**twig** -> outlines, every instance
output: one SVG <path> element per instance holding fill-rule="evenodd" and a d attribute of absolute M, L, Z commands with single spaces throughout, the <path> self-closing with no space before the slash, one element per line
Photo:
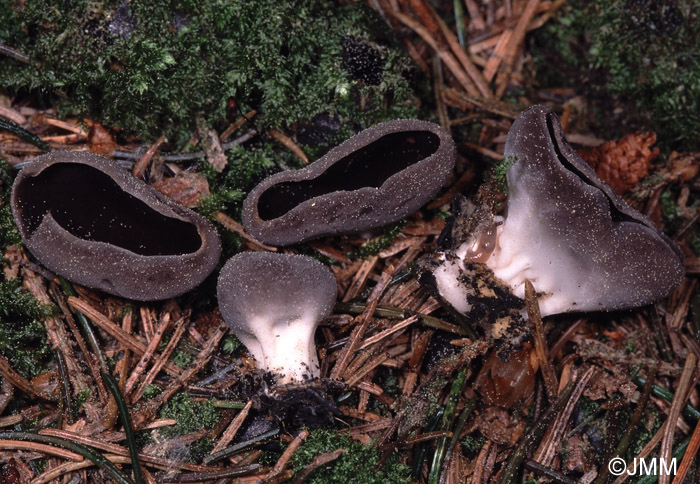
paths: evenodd
<path fill-rule="evenodd" d="M 111 392 L 116 401 L 123 428 L 125 433 L 131 461 L 135 484 L 144 484 L 142 472 L 137 448 L 128 408 L 117 382 L 111 375 L 105 372 L 102 376 L 105 383 Z"/>
<path fill-rule="evenodd" d="M 362 262 L 359 268 L 355 274 L 350 285 L 346 291 L 342 299 L 342 302 L 346 302 L 358 296 L 370 274 L 376 265 L 379 259 L 379 256 L 371 256 L 370 258 Z"/>
<path fill-rule="evenodd" d="M 659 454 L 661 461 L 671 462 L 672 454 L 673 438 L 675 431 L 677 421 L 680 415 L 681 410 L 685 403 L 689 395 L 691 381 L 697 365 L 697 356 L 693 353 L 689 353 L 686 359 L 682 373 L 678 383 L 665 428 Z M 670 476 L 666 473 L 662 472 L 659 477 L 659 484 L 669 484 L 670 480 Z"/>
<path fill-rule="evenodd" d="M 103 440 L 82 435 L 78 433 L 69 431 L 52 429 L 44 429 L 39 432 L 40 435 L 51 436 L 72 441 L 120 456 L 127 456 L 129 452 L 125 447 L 110 443 Z M 214 470 L 216 468 L 209 466 L 205 466 L 158 457 L 140 453 L 139 458 L 141 462 L 158 467 L 168 469 L 175 468 L 198 472 L 202 472 Z"/>
<path fill-rule="evenodd" d="M 308 158 L 300 147 L 290 138 L 281 132 L 274 129 L 270 129 L 266 132 L 274 139 L 290 150 L 293 154 L 303 161 L 306 164 L 310 163 Z"/>
<path fill-rule="evenodd" d="M 465 50 L 457 38 L 444 21 L 432 7 L 430 9 L 442 33 L 447 40 L 451 50 L 459 61 L 464 69 L 476 86 L 480 94 L 485 98 L 493 98 L 493 94 L 490 89 L 487 82 L 479 69 L 474 64 Z"/>
<path fill-rule="evenodd" d="M 222 143 L 226 141 L 232 134 L 243 126 L 247 122 L 257 114 L 257 111 L 254 109 L 245 114 L 239 118 L 223 131 L 219 137 L 219 139 Z"/>
<path fill-rule="evenodd" d="M 394 333 L 406 328 L 414 323 L 419 320 L 419 315 L 414 315 L 406 319 L 405 319 L 391 327 L 364 340 L 363 344 L 357 349 L 360 350 L 364 349 L 373 344 L 378 342 Z"/>
<path fill-rule="evenodd" d="M 420 36 L 440 57 L 443 62 L 452 73 L 463 88 L 471 95 L 476 97 L 480 96 L 479 91 L 473 82 L 464 71 L 459 63 L 451 53 L 440 47 L 430 34 L 427 29 L 408 16 L 396 11 L 390 11 L 393 16 Z"/>
<path fill-rule="evenodd" d="M 295 452 L 308 437 L 310 431 L 303 429 L 296 435 L 292 441 L 287 447 L 278 460 L 274 466 L 271 474 L 274 475 L 281 473 L 284 468 L 287 464 Z"/>
<path fill-rule="evenodd" d="M 174 332 L 166 347 L 161 354 L 138 388 L 131 397 L 131 402 L 134 403 L 138 402 L 141 398 L 147 386 L 153 382 L 158 374 L 169 359 L 172 354 L 179 343 L 182 336 L 187 326 L 185 318 L 181 318 L 176 324 Z"/>
<path fill-rule="evenodd" d="M 5 450 L 23 450 L 42 453 L 59 457 L 65 459 L 76 461 L 83 461 L 83 456 L 51 445 L 17 440 L 0 440 L 0 449 Z"/>
<path fill-rule="evenodd" d="M 134 416 L 133 420 L 135 429 L 141 429 L 145 423 L 151 419 L 157 410 L 171 398 L 179 389 L 208 363 L 217 347 L 225 332 L 222 328 L 217 328 L 205 347 L 200 352 L 192 365 L 178 376 L 157 396 L 147 402 L 139 409 L 139 413 Z"/>
<path fill-rule="evenodd" d="M 514 480 L 515 474 L 531 448 L 543 435 L 551 421 L 568 402 L 574 389 L 575 385 L 572 380 L 560 394 L 557 400 L 547 410 L 536 423 L 533 428 L 520 442 L 516 448 L 511 454 L 500 480 L 501 484 L 511 484 Z"/>
<path fill-rule="evenodd" d="M 505 50 L 505 61 L 497 80 L 496 97 L 501 98 L 506 90 L 512 71 L 513 66 L 515 62 L 516 55 L 524 39 L 527 28 L 535 14 L 541 0 L 528 0 L 523 12 L 520 16 L 517 23 L 508 40 Z"/>
<path fill-rule="evenodd" d="M 429 327 L 476 339 L 476 335 L 463 328 L 435 317 L 426 314 L 418 313 L 397 307 L 382 305 L 375 308 L 375 315 L 378 317 L 393 319 L 405 319 L 410 317 L 415 314 L 419 317 L 423 325 Z M 354 314 L 361 314 L 367 307 L 367 303 L 354 302 L 350 303 L 338 302 L 335 306 L 334 312 Z"/>
<path fill-rule="evenodd" d="M 247 417 L 254 401 L 250 400 L 240 412 L 236 416 L 225 431 L 212 450 L 209 454 L 215 454 L 223 449 L 233 440 L 241 426 Z"/>
<path fill-rule="evenodd" d="M 530 321 L 534 323 L 535 328 L 534 339 L 537 356 L 544 380 L 548 398 L 551 402 L 555 399 L 558 389 L 558 384 L 556 375 L 549 354 L 538 302 L 535 294 L 535 290 L 531 282 L 525 278 L 525 297 L 527 313 Z"/>
<path fill-rule="evenodd" d="M 140 158 L 135 164 L 132 169 L 132 175 L 137 178 L 142 178 L 148 166 L 156 153 L 162 144 L 166 141 L 166 137 L 163 135 L 156 140 Z"/>
<path fill-rule="evenodd" d="M 247 233 L 242 225 L 224 213 L 222 212 L 217 212 L 213 214 L 213 218 L 219 222 L 223 226 L 227 229 L 237 234 L 244 239 L 254 245 L 253 246 L 267 251 L 276 252 L 278 248 L 270 246 L 258 241 L 253 237 Z"/>
<path fill-rule="evenodd" d="M 647 381 L 634 413 L 628 424 L 627 428 L 621 439 L 616 447 L 611 459 L 624 455 L 631 441 L 633 433 L 637 428 L 640 421 L 645 412 L 648 401 L 651 394 L 654 379 L 658 370 L 658 366 L 654 366 L 650 371 L 647 377 Z M 605 484 L 610 473 L 608 465 L 603 465 L 596 479 L 593 484 Z"/>
<path fill-rule="evenodd" d="M 162 339 L 162 338 L 170 323 L 170 317 L 165 317 L 160 323 L 153 335 L 145 351 L 129 376 L 124 388 L 124 393 L 128 395 L 146 368 L 151 358 L 155 353 L 156 350 Z"/>
<path fill-rule="evenodd" d="M 85 301 L 76 297 L 68 297 L 68 305 L 79 311 L 89 318 L 98 326 L 124 345 L 140 357 L 146 352 L 146 346 L 133 338 L 131 335 L 127 334 L 104 315 L 90 305 Z M 166 363 L 163 368 L 167 373 L 173 376 L 177 376 L 181 374 L 181 370 L 172 363 Z"/>
<path fill-rule="evenodd" d="M 28 432 L 6 432 L 0 432 L 0 440 L 19 440 L 47 444 L 56 446 L 70 450 L 90 460 L 108 474 L 119 484 L 135 484 L 127 477 L 106 458 L 88 447 L 67 440 L 49 436 L 36 434 Z"/>
<path fill-rule="evenodd" d="M 330 379 L 339 379 L 344 372 L 352 357 L 359 346 L 360 342 L 377 306 L 379 299 L 391 280 L 393 273 L 393 266 L 389 265 L 372 291 L 368 299 L 365 311 L 357 318 L 358 322 L 352 332 L 345 346 L 340 352 L 336 365 L 331 372 Z M 376 263 L 376 255 L 374 258 Z"/>

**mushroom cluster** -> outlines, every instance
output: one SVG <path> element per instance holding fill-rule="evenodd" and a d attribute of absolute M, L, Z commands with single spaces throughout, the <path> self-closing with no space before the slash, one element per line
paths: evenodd
<path fill-rule="evenodd" d="M 515 119 L 507 138 L 504 155 L 514 161 L 507 173 L 508 191 L 506 218 L 494 217 L 467 204 L 461 215 L 470 219 L 459 224 L 472 229 L 456 233 L 454 224 L 446 228 L 450 233 L 442 239 L 450 241 L 431 263 L 424 279 L 436 290 L 439 297 L 458 313 L 471 315 L 475 311 L 482 311 L 483 294 L 473 276 L 478 273 L 493 278 L 520 299 L 524 298 L 524 281 L 529 279 L 539 294 L 540 311 L 543 316 L 566 312 L 616 310 L 645 305 L 667 296 L 680 281 L 684 273 L 683 254 L 675 243 L 657 229 L 650 220 L 624 202 L 610 187 L 603 183 L 566 141 L 558 118 L 549 108 L 534 105 Z"/>

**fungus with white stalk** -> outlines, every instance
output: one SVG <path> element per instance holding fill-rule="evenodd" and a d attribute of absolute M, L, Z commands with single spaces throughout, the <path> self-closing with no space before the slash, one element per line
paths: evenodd
<path fill-rule="evenodd" d="M 505 156 L 514 162 L 507 172 L 508 198 L 505 218 L 486 215 L 468 202 L 465 217 L 472 217 L 468 222 L 461 221 L 461 229 L 456 232 L 454 223 L 446 228 L 449 246 L 432 261 L 428 279 L 442 300 L 460 313 L 470 315 L 489 289 L 478 290 L 473 278 L 475 272 L 487 273 L 504 285 L 518 298 L 524 298 L 524 281 L 529 278 L 538 293 L 542 316 L 567 312 L 617 310 L 646 305 L 669 295 L 684 276 L 684 257 L 678 245 L 658 230 L 650 220 L 624 202 L 609 186 L 604 183 L 566 141 L 558 118 L 549 108 L 534 106 L 525 111 L 514 121 L 506 141 Z"/>
<path fill-rule="evenodd" d="M 298 255 L 256 252 L 245 252 L 232 257 L 224 266 L 218 280 L 217 295 L 222 316 L 234 333 L 256 359 L 258 368 L 278 375 L 278 383 L 284 384 L 305 381 L 320 377 L 320 369 L 314 341 L 315 330 L 319 322 L 329 315 L 335 303 L 337 295 L 337 284 L 334 276 L 323 264 L 309 257 Z"/>

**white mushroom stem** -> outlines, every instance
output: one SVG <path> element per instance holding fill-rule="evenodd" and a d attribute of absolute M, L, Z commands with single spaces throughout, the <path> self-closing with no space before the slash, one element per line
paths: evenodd
<path fill-rule="evenodd" d="M 314 319 L 314 315 L 306 314 L 300 314 L 296 316 L 285 315 L 284 319 L 262 318 L 254 318 L 249 321 L 249 327 L 254 328 L 256 338 L 245 338 L 253 341 L 242 341 L 254 356 L 260 368 L 279 375 L 278 383 L 285 384 L 297 381 L 303 381 L 320 377 L 320 368 L 314 342 L 314 334 L 318 323 Z"/>

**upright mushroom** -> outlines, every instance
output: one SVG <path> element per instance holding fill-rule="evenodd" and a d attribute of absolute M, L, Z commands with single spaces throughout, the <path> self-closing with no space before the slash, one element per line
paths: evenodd
<path fill-rule="evenodd" d="M 177 204 L 106 159 L 91 153 L 60 151 L 40 156 L 20 171 L 13 185 L 11 204 L 14 218 L 26 246 L 39 261 L 49 269 L 74 282 L 120 296 L 137 300 L 159 300 L 183 294 L 200 284 L 215 268 L 220 254 L 220 241 L 215 228 L 203 217 Z"/>
<path fill-rule="evenodd" d="M 471 314 L 479 297 L 473 277 L 476 272 L 485 273 L 510 290 L 519 298 L 524 298 L 524 280 L 529 279 L 540 295 L 539 302 L 542 315 L 579 311 L 616 310 L 645 305 L 667 296 L 680 281 L 684 274 L 683 255 L 678 246 L 655 227 L 651 221 L 628 205 L 606 185 L 567 143 L 557 116 L 547 107 L 534 106 L 522 113 L 513 124 L 506 140 L 505 155 L 515 160 L 507 174 L 509 192 L 505 219 L 490 217 L 467 203 L 466 217 L 473 217 L 467 224 L 473 230 L 459 233 L 449 227 L 445 239 L 451 241 L 432 263 L 426 278 L 437 290 L 440 297 L 461 314 Z"/>
<path fill-rule="evenodd" d="M 274 245 L 290 245 L 326 235 L 357 232 L 382 226 L 401 219 L 416 211 L 440 189 L 454 167 L 456 152 L 454 142 L 446 131 L 436 124 L 418 120 L 394 120 L 366 129 L 333 149 L 317 161 L 302 169 L 282 172 L 267 178 L 252 190 L 244 202 L 242 217 L 244 226 L 249 233 L 262 242 Z"/>
<path fill-rule="evenodd" d="M 259 369 L 277 374 L 279 383 L 302 382 L 320 377 L 320 369 L 314 341 L 315 330 L 319 322 L 330 314 L 336 300 L 337 288 L 335 277 L 323 264 L 309 257 L 297 255 L 256 252 L 244 252 L 233 257 L 224 266 L 219 277 L 217 292 L 220 309 L 225 321 L 255 358 Z"/>

